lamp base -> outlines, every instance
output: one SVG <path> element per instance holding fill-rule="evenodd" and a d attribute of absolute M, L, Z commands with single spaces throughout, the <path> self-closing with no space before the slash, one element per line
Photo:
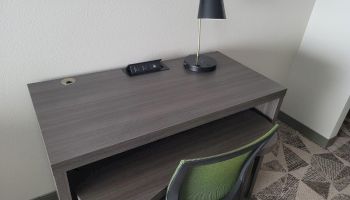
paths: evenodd
<path fill-rule="evenodd" d="M 207 72 L 214 71 L 216 68 L 217 63 L 216 63 L 215 59 L 212 58 L 208 56 L 203 55 L 199 55 L 198 65 L 197 63 L 196 65 L 196 55 L 190 55 L 186 57 L 184 61 L 184 66 L 187 70 L 195 72 Z"/>

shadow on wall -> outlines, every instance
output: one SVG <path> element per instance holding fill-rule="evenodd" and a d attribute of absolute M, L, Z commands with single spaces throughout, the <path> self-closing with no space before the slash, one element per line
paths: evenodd
<path fill-rule="evenodd" d="M 316 57 L 305 52 L 299 52 L 294 62 L 288 72 L 287 85 L 288 91 L 282 108 L 285 112 L 306 125 L 313 125 L 309 128 L 317 128 L 316 132 L 323 134 L 327 138 L 335 137 L 333 136 L 339 131 L 341 123 L 338 127 L 338 122 L 344 120 L 343 112 L 348 110 L 347 103 L 349 96 L 347 89 L 347 84 L 348 78 L 346 77 L 349 73 L 343 68 L 339 67 L 339 64 L 333 62 L 325 58 Z"/>
<path fill-rule="evenodd" d="M 230 47 L 226 47 L 220 48 L 222 52 L 231 57 L 239 62 L 264 75 L 278 82 L 283 85 L 286 85 L 288 70 L 293 59 L 293 55 L 295 54 L 295 49 L 292 48 L 285 45 L 280 46 L 278 45 L 267 45 L 257 46 L 258 45 L 251 46 L 246 46 L 238 46 L 235 48 Z"/>

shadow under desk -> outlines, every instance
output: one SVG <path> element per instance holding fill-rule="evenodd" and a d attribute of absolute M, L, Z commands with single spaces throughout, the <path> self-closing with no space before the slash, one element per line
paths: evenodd
<path fill-rule="evenodd" d="M 253 141 L 272 128 L 272 123 L 253 109 L 251 109 L 189 130 L 161 140 L 154 142 L 120 154 L 71 171 L 67 174 L 70 179 L 75 179 L 76 187 L 73 192 L 82 200 L 102 200 L 121 199 L 125 200 L 146 199 L 150 199 L 163 195 L 169 181 L 181 159 L 188 159 L 209 156 L 226 152 Z"/>

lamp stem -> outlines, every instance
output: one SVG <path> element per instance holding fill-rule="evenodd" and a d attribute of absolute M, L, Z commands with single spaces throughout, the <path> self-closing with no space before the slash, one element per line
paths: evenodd
<path fill-rule="evenodd" d="M 198 67 L 199 59 L 200 48 L 201 38 L 201 20 L 199 17 L 198 22 L 198 44 L 197 49 L 196 60 L 196 64 Z"/>

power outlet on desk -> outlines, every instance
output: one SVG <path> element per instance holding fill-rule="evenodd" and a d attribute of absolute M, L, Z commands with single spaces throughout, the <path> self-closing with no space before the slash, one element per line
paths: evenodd
<path fill-rule="evenodd" d="M 125 68 L 123 70 L 127 75 L 132 76 L 140 75 L 150 73 L 162 71 L 170 69 L 167 67 L 162 63 L 161 64 L 161 59 L 157 60 L 156 60 L 139 63 L 131 64 L 129 65 Z"/>

